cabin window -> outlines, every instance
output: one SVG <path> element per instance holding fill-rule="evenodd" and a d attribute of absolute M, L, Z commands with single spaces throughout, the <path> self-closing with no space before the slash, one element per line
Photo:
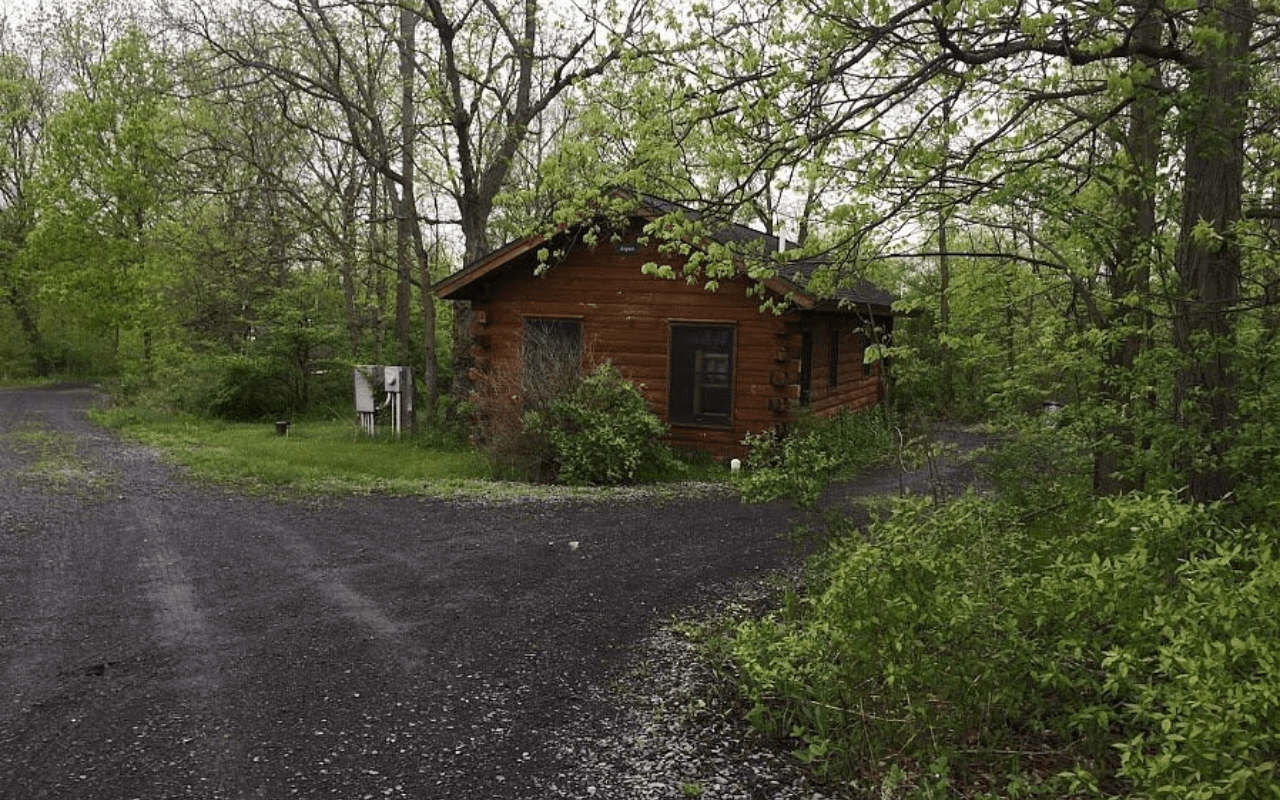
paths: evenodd
<path fill-rule="evenodd" d="M 829 363 L 828 382 L 829 386 L 834 387 L 838 385 L 839 379 L 840 345 L 840 331 L 834 330 L 829 333 L 828 355 L 829 357 Z"/>
<path fill-rule="evenodd" d="M 801 341 L 801 358 L 799 379 L 800 395 L 800 402 L 805 405 L 809 404 L 812 399 L 813 351 L 814 350 L 813 333 L 810 329 L 802 332 Z"/>
<path fill-rule="evenodd" d="M 732 326 L 687 324 L 674 324 L 670 330 L 670 376 L 668 418 L 670 423 L 715 426 L 732 425 L 735 330 Z"/>
<path fill-rule="evenodd" d="M 523 400 L 525 408 L 542 408 L 555 398 L 564 394 L 581 378 L 582 346 L 581 320 L 553 318 L 527 318 L 524 322 L 522 348 L 523 370 Z"/>

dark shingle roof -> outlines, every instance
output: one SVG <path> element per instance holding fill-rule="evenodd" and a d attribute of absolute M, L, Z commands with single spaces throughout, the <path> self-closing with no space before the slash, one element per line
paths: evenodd
<path fill-rule="evenodd" d="M 830 297 L 814 297 L 818 302 L 825 301 L 848 307 L 866 309 L 869 305 L 877 311 L 888 312 L 897 297 L 864 279 L 858 278 L 847 284 L 843 282 L 835 287 Z M 837 271 L 838 265 L 827 259 L 804 259 L 777 264 L 777 277 L 787 285 L 790 291 L 811 296 L 810 284 L 816 273 L 825 268 Z M 762 253 L 773 253 L 779 251 L 783 241 L 780 237 L 736 223 L 729 223 L 710 234 L 715 241 L 725 244 L 743 244 L 759 242 Z M 695 209 L 650 195 L 638 194 L 639 203 L 663 214 L 678 213 L 696 221 L 704 216 Z M 799 243 L 787 241 L 786 249 L 799 249 Z"/>
<path fill-rule="evenodd" d="M 779 263 L 775 279 L 766 282 L 775 291 L 807 299 L 802 305 L 809 308 L 829 308 L 833 306 L 855 310 L 871 310 L 877 313 L 890 313 L 895 297 L 866 280 L 857 279 L 848 285 L 838 285 L 829 296 L 815 296 L 809 287 L 815 274 L 824 268 L 836 269 L 834 262 L 818 259 L 810 259 Z M 526 253 L 546 243 L 550 238 L 545 235 L 536 235 L 510 242 L 486 255 L 436 284 L 435 289 L 438 296 L 466 297 L 466 287 L 474 281 Z M 761 255 L 777 252 L 783 242 L 779 237 L 736 223 L 729 222 L 718 226 L 709 235 L 713 240 L 723 244 L 758 244 Z M 642 193 L 631 193 L 636 199 L 640 209 L 655 217 L 675 213 L 693 220 L 709 220 L 708 215 L 685 205 Z M 798 243 L 787 242 L 787 249 L 798 248 Z"/>

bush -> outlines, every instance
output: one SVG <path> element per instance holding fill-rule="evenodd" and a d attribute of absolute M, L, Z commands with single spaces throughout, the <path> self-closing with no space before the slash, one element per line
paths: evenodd
<path fill-rule="evenodd" d="M 768 431 L 747 436 L 743 442 L 749 449 L 747 461 L 748 471 L 738 484 L 745 500 L 763 503 L 786 497 L 801 507 L 814 505 L 822 493 L 833 480 L 851 476 L 859 470 L 887 459 L 893 450 L 894 432 L 881 410 L 857 413 L 843 410 L 833 417 L 824 419 L 811 416 L 802 419 L 791 432 Z"/>
<path fill-rule="evenodd" d="M 1026 419 L 996 448 L 980 460 L 980 472 L 1001 498 L 1012 504 L 1030 511 L 1053 508 L 1087 497 L 1091 490 L 1093 454 L 1090 443 L 1081 434 L 1077 427 L 1045 414 Z"/>
<path fill-rule="evenodd" d="M 752 720 L 766 731 L 794 740 L 798 755 L 833 778 L 915 791 L 919 797 L 940 788 L 961 796 L 986 793 L 1052 796 L 1105 794 L 1141 797 L 1247 798 L 1273 794 L 1280 760 L 1280 621 L 1268 611 L 1280 602 L 1280 563 L 1274 555 L 1274 531 L 1223 527 L 1211 511 L 1162 494 L 1072 505 L 1068 516 L 1034 516 L 1008 503 L 970 496 L 945 506 L 918 499 L 899 502 L 892 514 L 863 532 L 849 531 L 811 565 L 809 590 L 769 617 L 741 625 L 731 645 Z"/>
<path fill-rule="evenodd" d="M 290 386 L 280 375 L 278 366 L 269 358 L 238 355 L 202 359 L 195 371 L 205 379 L 185 398 L 190 405 L 187 410 L 230 421 L 255 421 L 288 416 L 296 411 L 296 400 Z"/>
<path fill-rule="evenodd" d="M 611 485 L 630 483 L 675 467 L 676 461 L 661 440 L 667 429 L 664 423 L 650 411 L 640 391 L 607 361 L 562 394 L 547 401 L 543 408 L 525 413 L 522 418 L 525 436 L 546 442 L 550 472 L 559 483 Z"/>

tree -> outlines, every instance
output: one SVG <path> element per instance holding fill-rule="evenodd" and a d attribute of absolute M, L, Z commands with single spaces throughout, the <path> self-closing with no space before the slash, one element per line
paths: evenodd
<path fill-rule="evenodd" d="M 61 298 L 64 311 L 72 308 L 112 344 L 114 355 L 121 356 L 124 335 L 137 335 L 137 355 L 150 362 L 155 306 L 150 243 L 156 226 L 168 212 L 174 195 L 173 151 L 180 136 L 172 100 L 168 62 L 150 45 L 151 38 L 134 23 L 112 33 L 85 23 L 86 17 L 70 16 L 60 21 L 59 32 L 73 59 L 73 86 L 46 125 L 47 149 L 37 177 L 39 220 L 29 244 L 42 266 L 36 279 L 43 291 Z M 103 54 L 99 60 L 85 60 L 95 46 Z"/>
<path fill-rule="evenodd" d="M 1152 259 L 1169 258 L 1173 276 L 1172 339 L 1185 365 L 1166 376 L 1183 440 L 1174 464 L 1195 500 L 1214 500 L 1231 494 L 1234 478 L 1224 466 L 1235 422 L 1233 350 L 1234 329 L 1242 312 L 1240 228 L 1255 73 L 1275 58 L 1276 12 L 1269 4 L 1232 0 L 1166 4 L 880 4 L 831 6 L 803 0 L 794 6 L 774 5 L 773 15 L 803 21 L 794 31 L 750 38 L 731 27 L 716 29 L 723 56 L 681 63 L 698 103 L 688 123 L 708 128 L 747 165 L 715 195 L 741 203 L 771 190 L 754 182 L 758 173 L 821 155 L 828 174 L 841 176 L 844 199 L 826 216 L 827 231 L 841 236 L 846 267 L 855 272 L 884 257 L 921 255 L 919 231 L 934 228 L 925 220 L 949 207 L 955 224 L 980 224 L 1023 246 L 1006 250 L 1036 264 L 1035 248 L 1073 285 L 1092 329 L 1113 329 L 1102 396 L 1127 403 L 1128 371 L 1147 338 L 1142 320 L 1163 310 L 1145 288 Z M 1151 210 L 1163 203 L 1155 175 L 1170 181 L 1179 222 L 1172 256 L 1159 250 Z M 1085 229 L 1080 198 L 1109 193 L 1114 203 L 1099 232 Z M 1008 210 L 1025 204 L 1014 190 L 1039 186 L 1030 228 L 1007 229 Z M 1036 232 L 1056 228 L 1088 247 L 1064 252 Z M 942 106 L 952 107 L 957 124 L 948 130 Z M 1108 480 L 1128 467 L 1101 465 Z M 1179 143 L 1171 154 L 1159 146 L 1166 140 Z"/>
<path fill-rule="evenodd" d="M 644 19 L 640 3 L 623 16 L 619 29 L 606 32 L 607 18 L 590 8 L 586 25 L 555 25 L 535 0 L 454 7 L 444 2 L 322 4 L 309 0 L 268 4 L 270 13 L 218 10 L 197 0 L 167 12 L 172 25 L 196 36 L 239 67 L 264 76 L 292 94 L 315 98 L 332 105 L 346 122 L 344 132 L 328 131 L 359 153 L 383 181 L 397 221 L 396 328 L 402 358 L 407 358 L 411 280 L 416 268 L 429 269 L 424 226 L 455 225 L 462 235 L 464 262 L 489 250 L 489 222 L 520 148 L 528 141 L 530 126 L 563 94 L 579 83 L 600 74 L 617 59 Z M 420 164 L 425 157 L 433 165 L 429 191 L 447 196 L 454 211 L 444 217 L 423 214 Z M 434 319 L 424 320 L 428 393 L 434 393 Z M 388 64 L 387 45 L 395 51 L 395 66 Z M 424 314 L 431 315 L 433 306 L 423 303 Z"/>
<path fill-rule="evenodd" d="M 38 375 L 46 375 L 52 367 L 39 324 L 39 312 L 24 252 L 36 223 L 34 202 L 30 194 L 52 101 L 52 90 L 48 67 L 38 52 L 24 46 L 25 41 L 7 19 L 0 18 L 0 139 L 4 140 L 0 152 L 0 298 L 13 312 Z"/>

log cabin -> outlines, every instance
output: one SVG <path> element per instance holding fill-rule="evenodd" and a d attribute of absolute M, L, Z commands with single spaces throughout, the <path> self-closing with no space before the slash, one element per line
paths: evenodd
<path fill-rule="evenodd" d="M 645 264 L 670 264 L 679 275 L 683 262 L 647 234 L 652 222 L 695 211 L 645 195 L 626 219 L 610 222 L 604 235 L 585 237 L 573 226 L 511 242 L 439 282 L 434 288 L 438 298 L 468 303 L 470 311 L 472 400 L 481 415 L 516 416 L 539 381 L 550 381 L 548 363 L 567 363 L 575 376 L 607 360 L 639 388 L 653 411 L 669 425 L 668 443 L 678 448 L 705 450 L 722 459 L 743 455 L 745 434 L 788 429 L 804 409 L 822 417 L 872 407 L 885 398 L 883 363 L 865 355 L 868 347 L 888 340 L 893 326 L 892 296 L 863 280 L 818 297 L 806 290 L 818 262 L 779 261 L 778 272 L 760 281 L 747 277 L 745 267 L 710 291 L 703 280 L 646 275 Z M 727 225 L 710 237 L 719 243 L 755 244 L 761 252 L 778 252 L 779 238 L 739 225 Z"/>

